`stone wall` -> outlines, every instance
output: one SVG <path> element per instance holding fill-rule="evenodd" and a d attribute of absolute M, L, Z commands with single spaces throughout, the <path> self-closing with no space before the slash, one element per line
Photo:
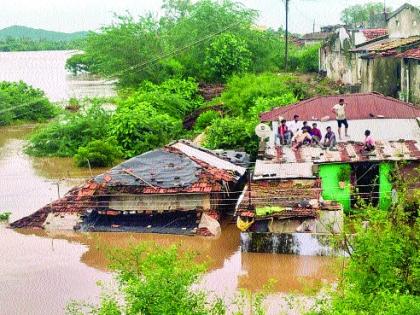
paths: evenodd
<path fill-rule="evenodd" d="M 388 20 L 388 26 L 389 34 L 390 38 L 404 38 L 412 36 L 418 36 L 420 33 L 420 15 L 419 10 L 413 7 L 409 6 Z"/>

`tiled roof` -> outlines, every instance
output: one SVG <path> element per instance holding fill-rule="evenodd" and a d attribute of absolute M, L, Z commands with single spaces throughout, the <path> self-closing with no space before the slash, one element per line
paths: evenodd
<path fill-rule="evenodd" d="M 331 96 L 320 96 L 305 100 L 292 105 L 275 108 L 268 112 L 260 114 L 261 121 L 276 121 L 280 115 L 288 120 L 293 120 L 293 115 L 298 114 L 301 120 L 319 120 L 324 117 L 334 115 L 331 111 L 333 106 L 338 103 L 339 99 L 343 98 L 347 104 L 346 113 L 348 119 L 370 119 L 374 118 L 378 115 L 383 118 L 392 118 L 399 119 L 420 117 L 420 109 L 410 104 L 390 97 L 386 97 L 377 93 L 358 93 L 354 94 Z"/>
<path fill-rule="evenodd" d="M 413 48 L 406 51 L 397 55 L 397 57 L 403 58 L 416 59 L 420 60 L 420 47 L 416 47 L 418 48 Z"/>
<path fill-rule="evenodd" d="M 376 28 L 374 29 L 363 29 L 362 32 L 368 41 L 369 41 L 378 37 L 380 37 L 384 36 L 388 34 L 388 30 L 384 28 Z"/>
<path fill-rule="evenodd" d="M 351 50 L 354 52 L 365 52 L 369 54 L 367 55 L 374 56 L 374 55 L 387 56 L 396 55 L 402 47 L 420 44 L 420 36 L 413 36 L 406 38 L 388 38 L 368 43 Z"/>
<path fill-rule="evenodd" d="M 337 144 L 337 151 L 324 150 L 319 147 L 303 146 L 296 151 L 294 151 L 289 147 L 283 146 L 277 157 L 278 163 L 312 163 L 316 164 L 329 163 L 346 163 L 350 162 L 377 161 L 389 161 L 412 160 L 420 160 L 420 146 L 415 140 L 406 140 L 404 141 L 376 141 L 376 149 L 369 155 L 363 155 L 361 151 L 363 144 L 359 142 L 342 142 Z"/>

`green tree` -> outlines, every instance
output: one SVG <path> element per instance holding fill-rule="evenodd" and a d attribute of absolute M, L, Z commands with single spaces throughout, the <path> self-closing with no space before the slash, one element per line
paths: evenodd
<path fill-rule="evenodd" d="M 215 38 L 210 44 L 206 51 L 205 61 L 204 63 L 209 73 L 209 81 L 226 81 L 231 75 L 246 72 L 250 66 L 251 60 L 251 54 L 247 47 L 245 40 L 241 39 L 234 35 L 229 33 L 225 33 Z"/>
<path fill-rule="evenodd" d="M 85 146 L 79 148 L 74 158 L 77 166 L 82 167 L 105 167 L 112 166 L 122 155 L 120 148 L 113 142 L 108 139 L 106 140 L 94 140 L 90 142 Z"/>
<path fill-rule="evenodd" d="M 34 88 L 21 81 L 19 82 L 8 82 L 4 81 L 0 83 L 0 126 L 9 124 L 16 120 L 31 121 L 43 121 L 55 116 L 57 112 L 57 108 L 53 106 L 45 95 L 43 91 Z"/>
<path fill-rule="evenodd" d="M 149 102 L 143 102 L 139 103 L 127 103 L 120 105 L 111 120 L 111 124 L 110 135 L 114 137 L 119 145 L 123 148 L 124 157 L 131 157 L 167 144 L 171 140 L 178 138 L 182 131 L 182 123 L 180 119 L 175 118 L 168 114 L 158 112 Z"/>
<path fill-rule="evenodd" d="M 381 2 L 370 2 L 362 5 L 356 4 L 358 5 L 353 5 L 345 9 L 341 13 L 341 21 L 347 24 L 361 24 L 367 26 L 370 21 L 376 16 L 380 14 L 383 14 L 384 10 L 384 4 Z M 390 8 L 386 8 L 386 12 L 390 12 L 391 10 Z"/>

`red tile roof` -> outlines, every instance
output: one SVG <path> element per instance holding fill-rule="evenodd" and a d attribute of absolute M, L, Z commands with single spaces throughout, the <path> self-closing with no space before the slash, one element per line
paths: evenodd
<path fill-rule="evenodd" d="M 378 37 L 384 36 L 388 34 L 388 30 L 383 28 L 378 28 L 374 29 L 363 29 L 362 32 L 368 41 L 374 39 Z"/>
<path fill-rule="evenodd" d="M 261 121 L 276 121 L 280 115 L 287 120 L 292 120 L 295 114 L 299 115 L 301 120 L 319 120 L 323 117 L 330 116 L 330 119 L 334 119 L 334 115 L 331 111 L 333 106 L 338 103 L 339 99 L 343 98 L 347 104 L 346 113 L 348 119 L 371 119 L 378 115 L 384 116 L 382 118 L 407 119 L 420 117 L 420 109 L 409 103 L 404 102 L 390 97 L 386 97 L 377 93 L 358 93 L 333 96 L 320 96 L 305 100 L 292 105 L 275 108 L 269 112 L 262 113 L 260 116 Z"/>
<path fill-rule="evenodd" d="M 397 57 L 404 58 L 416 59 L 420 60 L 420 47 L 416 47 L 418 48 L 413 48 L 406 51 L 398 55 L 397 56 Z"/>

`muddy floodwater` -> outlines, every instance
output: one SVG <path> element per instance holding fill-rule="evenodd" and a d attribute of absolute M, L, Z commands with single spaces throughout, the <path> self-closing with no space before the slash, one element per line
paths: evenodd
<path fill-rule="evenodd" d="M 223 223 L 221 236 L 217 239 L 186 236 L 122 233 L 47 233 L 43 231 L 23 230 L 11 230 L 4 224 L 0 224 L 0 315 L 29 314 L 63 314 L 65 305 L 72 299 L 82 299 L 86 301 L 97 301 L 99 292 L 96 281 L 111 281 L 112 276 L 107 269 L 106 250 L 109 246 L 125 246 L 132 242 L 153 241 L 161 245 L 180 244 L 182 248 L 197 251 L 198 259 L 209 263 L 209 269 L 199 285 L 204 289 L 225 296 L 230 296 L 242 288 L 254 291 L 261 289 L 271 278 L 276 280 L 270 314 L 277 314 L 278 309 L 275 305 L 280 299 L 275 297 L 287 292 L 303 292 L 324 282 L 330 282 L 336 279 L 336 267 L 340 262 L 333 258 L 267 254 L 241 253 L 239 243 L 239 231 L 228 221 Z M 32 124 L 0 128 L 0 211 L 11 211 L 11 221 L 30 214 L 39 208 L 63 195 L 72 187 L 82 183 L 88 178 L 103 171 L 97 169 L 92 171 L 76 168 L 71 159 L 57 158 L 35 158 L 27 156 L 24 152 L 27 137 L 36 126 Z M 72 77 L 63 70 L 65 60 L 72 52 L 25 52 L 21 53 L 0 53 L 0 80 L 21 80 L 45 90 L 48 96 L 54 100 L 66 99 L 72 96 L 100 96 L 113 95 L 112 85 L 105 82 L 88 82 Z"/>
<path fill-rule="evenodd" d="M 209 262 L 209 269 L 200 285 L 205 289 L 220 295 L 229 296 L 239 289 L 244 288 L 254 291 L 260 289 L 271 279 L 276 279 L 274 292 L 303 292 L 326 281 L 334 281 L 337 260 L 325 257 L 317 257 L 269 254 L 241 253 L 239 246 L 239 233 L 235 226 L 229 222 L 224 222 L 222 236 L 216 239 L 198 237 L 129 233 L 96 233 L 50 232 L 27 230 L 11 230 L 0 224 L 0 314 L 62 314 L 65 306 L 71 299 L 81 299 L 95 301 L 99 293 L 96 284 L 97 280 L 110 281 L 113 276 L 107 271 L 106 248 L 110 246 L 125 246 L 133 242 L 154 241 L 164 246 L 172 244 L 181 244 L 182 248 L 198 252 L 200 260 Z M 0 128 L 0 211 L 12 211 L 11 221 L 27 215 L 66 192 L 71 187 L 81 183 L 92 174 L 88 170 L 75 168 L 71 159 L 43 158 L 31 158 L 24 153 L 25 138 L 35 126 L 26 125 L 13 127 Z M 103 170 L 94 170 L 93 174 L 99 173 Z"/>

